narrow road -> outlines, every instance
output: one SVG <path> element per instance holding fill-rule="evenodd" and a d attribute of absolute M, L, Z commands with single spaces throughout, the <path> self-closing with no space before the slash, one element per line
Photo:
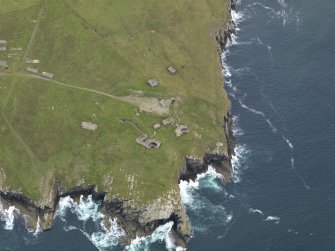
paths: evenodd
<path fill-rule="evenodd" d="M 92 89 L 83 87 L 76 86 L 52 79 L 45 78 L 41 76 L 37 75 L 30 74 L 26 73 L 12 73 L 0 72 L 0 76 L 13 76 L 30 78 L 34 79 L 38 79 L 50 82 L 54 84 L 55 84 L 66 87 L 80 90 L 96 94 L 101 95 L 118 100 L 123 102 L 127 102 L 128 103 L 123 97 L 118 97 L 111 94 L 105 92 Z"/>
<path fill-rule="evenodd" d="M 28 54 L 31 48 L 37 32 L 38 28 L 43 12 L 44 8 L 43 3 L 42 1 L 41 6 L 40 11 L 39 11 L 36 23 L 33 31 L 29 42 L 24 54 L 23 59 L 24 63 L 25 62 Z"/>

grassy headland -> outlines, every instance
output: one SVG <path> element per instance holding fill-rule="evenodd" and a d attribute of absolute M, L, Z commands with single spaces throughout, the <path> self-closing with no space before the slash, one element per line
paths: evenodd
<path fill-rule="evenodd" d="M 7 40 L 7 51 L 0 53 L 0 60 L 7 60 L 9 68 L 0 70 L 0 103 L 1 107 L 0 126 L 0 189 L 19 191 L 38 202 L 45 199 L 51 192 L 56 181 L 61 181 L 65 188 L 71 188 L 81 183 L 89 185 L 96 184 L 99 191 L 106 191 L 109 198 L 131 199 L 139 205 L 144 205 L 160 196 L 164 198 L 168 194 L 178 194 L 177 181 L 185 156 L 202 156 L 206 151 L 214 148 L 217 141 L 226 142 L 222 127 L 222 119 L 230 105 L 224 89 L 216 42 L 214 37 L 216 28 L 225 23 L 227 0 L 163 1 L 145 0 L 141 1 L 119 0 L 114 1 L 82 0 L 12 1 L 0 0 L 0 39 Z M 175 98 L 176 102 L 172 108 L 176 120 L 190 128 L 191 132 L 177 139 L 174 133 L 175 126 L 164 127 L 154 132 L 152 125 L 171 115 L 157 112 L 140 111 L 138 101 L 155 106 L 154 102 L 166 98 Z M 145 149 L 134 141 L 142 132 L 157 138 L 163 143 L 159 149 Z M 43 79 L 24 71 L 28 66 L 54 74 L 54 80 Z M 86 131 L 79 126 L 82 121 L 91 121 L 99 126 L 96 132 Z M 160 81 L 159 87 L 151 88 L 144 83 L 153 77 Z M 7 58 L 11 47 L 22 47 L 11 60 Z M 25 54 L 27 59 L 38 59 L 41 63 L 29 66 L 25 61 Z M 178 70 L 175 75 L 168 74 L 167 68 L 171 64 Z"/>

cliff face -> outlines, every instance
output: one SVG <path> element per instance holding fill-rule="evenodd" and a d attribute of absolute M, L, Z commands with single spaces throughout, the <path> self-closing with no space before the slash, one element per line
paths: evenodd
<path fill-rule="evenodd" d="M 81 195 L 93 195 L 93 199 L 103 201 L 101 209 L 106 214 L 117 218 L 126 233 L 122 243 L 127 244 L 137 236 L 142 236 L 150 234 L 158 226 L 170 221 L 174 221 L 173 233 L 179 245 L 185 246 L 191 235 L 191 228 L 184 207 L 179 196 L 177 198 L 172 196 L 164 199 L 159 198 L 148 206 L 141 208 L 134 206 L 131 200 L 105 199 L 105 193 L 96 193 L 94 185 L 90 186 L 81 185 L 65 191 L 62 187 L 61 183 L 56 183 L 53 190 L 42 203 L 37 204 L 32 200 L 19 193 L 8 191 L 0 191 L 1 198 L 13 205 L 17 205 L 25 209 L 24 212 L 30 215 L 32 228 L 36 225 L 37 219 L 40 219 L 40 228 L 46 230 L 52 227 L 59 199 L 66 196 L 77 197 Z M 213 166 L 217 172 L 222 174 L 225 178 L 226 182 L 230 180 L 232 168 L 231 161 L 235 146 L 235 139 L 232 130 L 232 115 L 229 110 L 224 116 L 222 123 L 222 129 L 226 139 L 227 147 L 227 151 L 222 151 L 218 143 L 216 149 L 206 152 L 202 158 L 197 158 L 189 156 L 185 158 L 185 164 L 181 170 L 178 182 L 181 180 L 192 180 L 196 179 L 197 175 L 207 171 L 209 165 Z M 235 31 L 235 25 L 231 18 L 231 11 L 236 8 L 236 0 L 231 0 L 229 4 L 228 13 L 229 21 L 221 28 L 217 30 L 216 39 L 220 48 L 220 53 L 224 52 Z"/>

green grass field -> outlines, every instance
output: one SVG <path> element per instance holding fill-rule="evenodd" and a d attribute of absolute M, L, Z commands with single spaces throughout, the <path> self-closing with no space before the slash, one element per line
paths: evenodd
<path fill-rule="evenodd" d="M 0 128 L 0 168 L 5 175 L 0 176 L 0 187 L 20 191 L 37 202 L 47 197 L 57 180 L 61 180 L 65 188 L 71 188 L 81 183 L 96 184 L 99 191 L 107 191 L 107 198 L 133 199 L 137 204 L 145 204 L 172 191 L 178 193 L 177 179 L 185 156 L 202 156 L 205 151 L 212 149 L 217 141 L 225 142 L 222 126 L 222 119 L 230 105 L 224 89 L 216 42 L 214 37 L 215 31 L 225 20 L 227 0 L 179 0 L 165 1 L 143 0 L 139 1 L 121 0 L 50 0 L 41 2 L 30 0 L 18 1 L 0 0 L 0 40 L 7 40 L 7 52 L 0 52 L 0 60 L 7 60 L 9 68 L 0 70 L 0 103 L 1 107 Z M 169 116 L 148 112 L 138 113 L 138 107 L 119 99 L 126 96 L 131 98 L 135 91 L 142 91 L 145 98 L 174 97 L 177 101 L 173 109 L 180 123 L 187 124 L 192 132 L 177 139 L 172 125 L 157 130 L 155 137 L 162 141 L 161 148 L 148 150 L 135 143 L 135 139 L 143 132 L 154 136 L 152 125 Z M 25 68 L 30 66 L 54 74 L 54 81 L 43 80 L 25 72 Z M 99 125 L 96 132 L 86 131 L 79 126 L 82 121 L 90 121 Z M 147 86 L 145 81 L 153 77 L 159 80 L 160 85 L 154 89 Z M 10 47 L 23 47 L 22 51 L 16 52 L 15 59 L 7 59 Z M 26 63 L 24 56 L 29 59 L 40 59 L 40 64 L 31 66 Z M 170 75 L 166 69 L 171 64 L 178 70 L 175 75 Z M 133 121 L 137 126 L 121 119 Z"/>

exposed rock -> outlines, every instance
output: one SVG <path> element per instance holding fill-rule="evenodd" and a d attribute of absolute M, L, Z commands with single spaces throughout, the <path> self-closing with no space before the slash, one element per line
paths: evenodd
<path fill-rule="evenodd" d="M 11 192 L 4 188 L 0 188 L 0 197 L 12 205 L 20 205 L 30 212 L 30 216 L 34 219 L 35 225 L 29 227 L 35 228 L 38 217 L 41 219 L 40 225 L 43 230 L 49 229 L 53 226 L 54 217 L 59 199 L 66 196 L 77 197 L 81 195 L 88 195 L 92 194 L 92 199 L 102 201 L 102 205 L 101 209 L 104 213 L 117 218 L 126 234 L 121 241 L 122 244 L 129 244 L 131 240 L 138 236 L 144 236 L 152 233 L 157 227 L 170 221 L 175 223 L 172 230 L 172 234 L 179 246 L 185 246 L 191 235 L 191 227 L 183 204 L 182 204 L 180 196 L 176 196 L 165 198 L 159 198 L 143 208 L 137 206 L 130 200 L 123 200 L 112 198 L 106 198 L 103 192 L 97 193 L 94 185 L 80 185 L 67 190 L 62 187 L 60 182 L 56 182 L 53 190 L 39 205 L 19 192 Z M 217 148 L 206 153 L 203 158 L 189 157 L 185 157 L 185 164 L 180 173 L 180 180 L 194 180 L 199 174 L 207 171 L 208 165 L 212 165 L 218 172 L 224 175 L 226 181 L 229 181 L 231 174 L 231 158 L 234 153 L 235 143 L 235 139 L 232 130 L 232 116 L 229 110 L 223 120 L 223 128 L 227 143 L 227 152 L 222 152 L 222 144 L 216 144 Z M 228 21 L 224 27 L 218 31 L 216 38 L 222 51 L 226 50 L 227 42 L 232 39 L 232 35 L 236 32 L 234 21 Z M 236 8 L 236 0 L 230 0 L 229 15 L 231 10 Z M 143 104 L 143 99 L 132 99 L 133 103 L 139 102 L 141 109 L 145 110 Z M 158 114 L 167 114 L 169 110 L 159 110 Z M 156 99 L 157 107 L 161 106 Z M 147 104 L 152 104 L 151 100 Z"/>

